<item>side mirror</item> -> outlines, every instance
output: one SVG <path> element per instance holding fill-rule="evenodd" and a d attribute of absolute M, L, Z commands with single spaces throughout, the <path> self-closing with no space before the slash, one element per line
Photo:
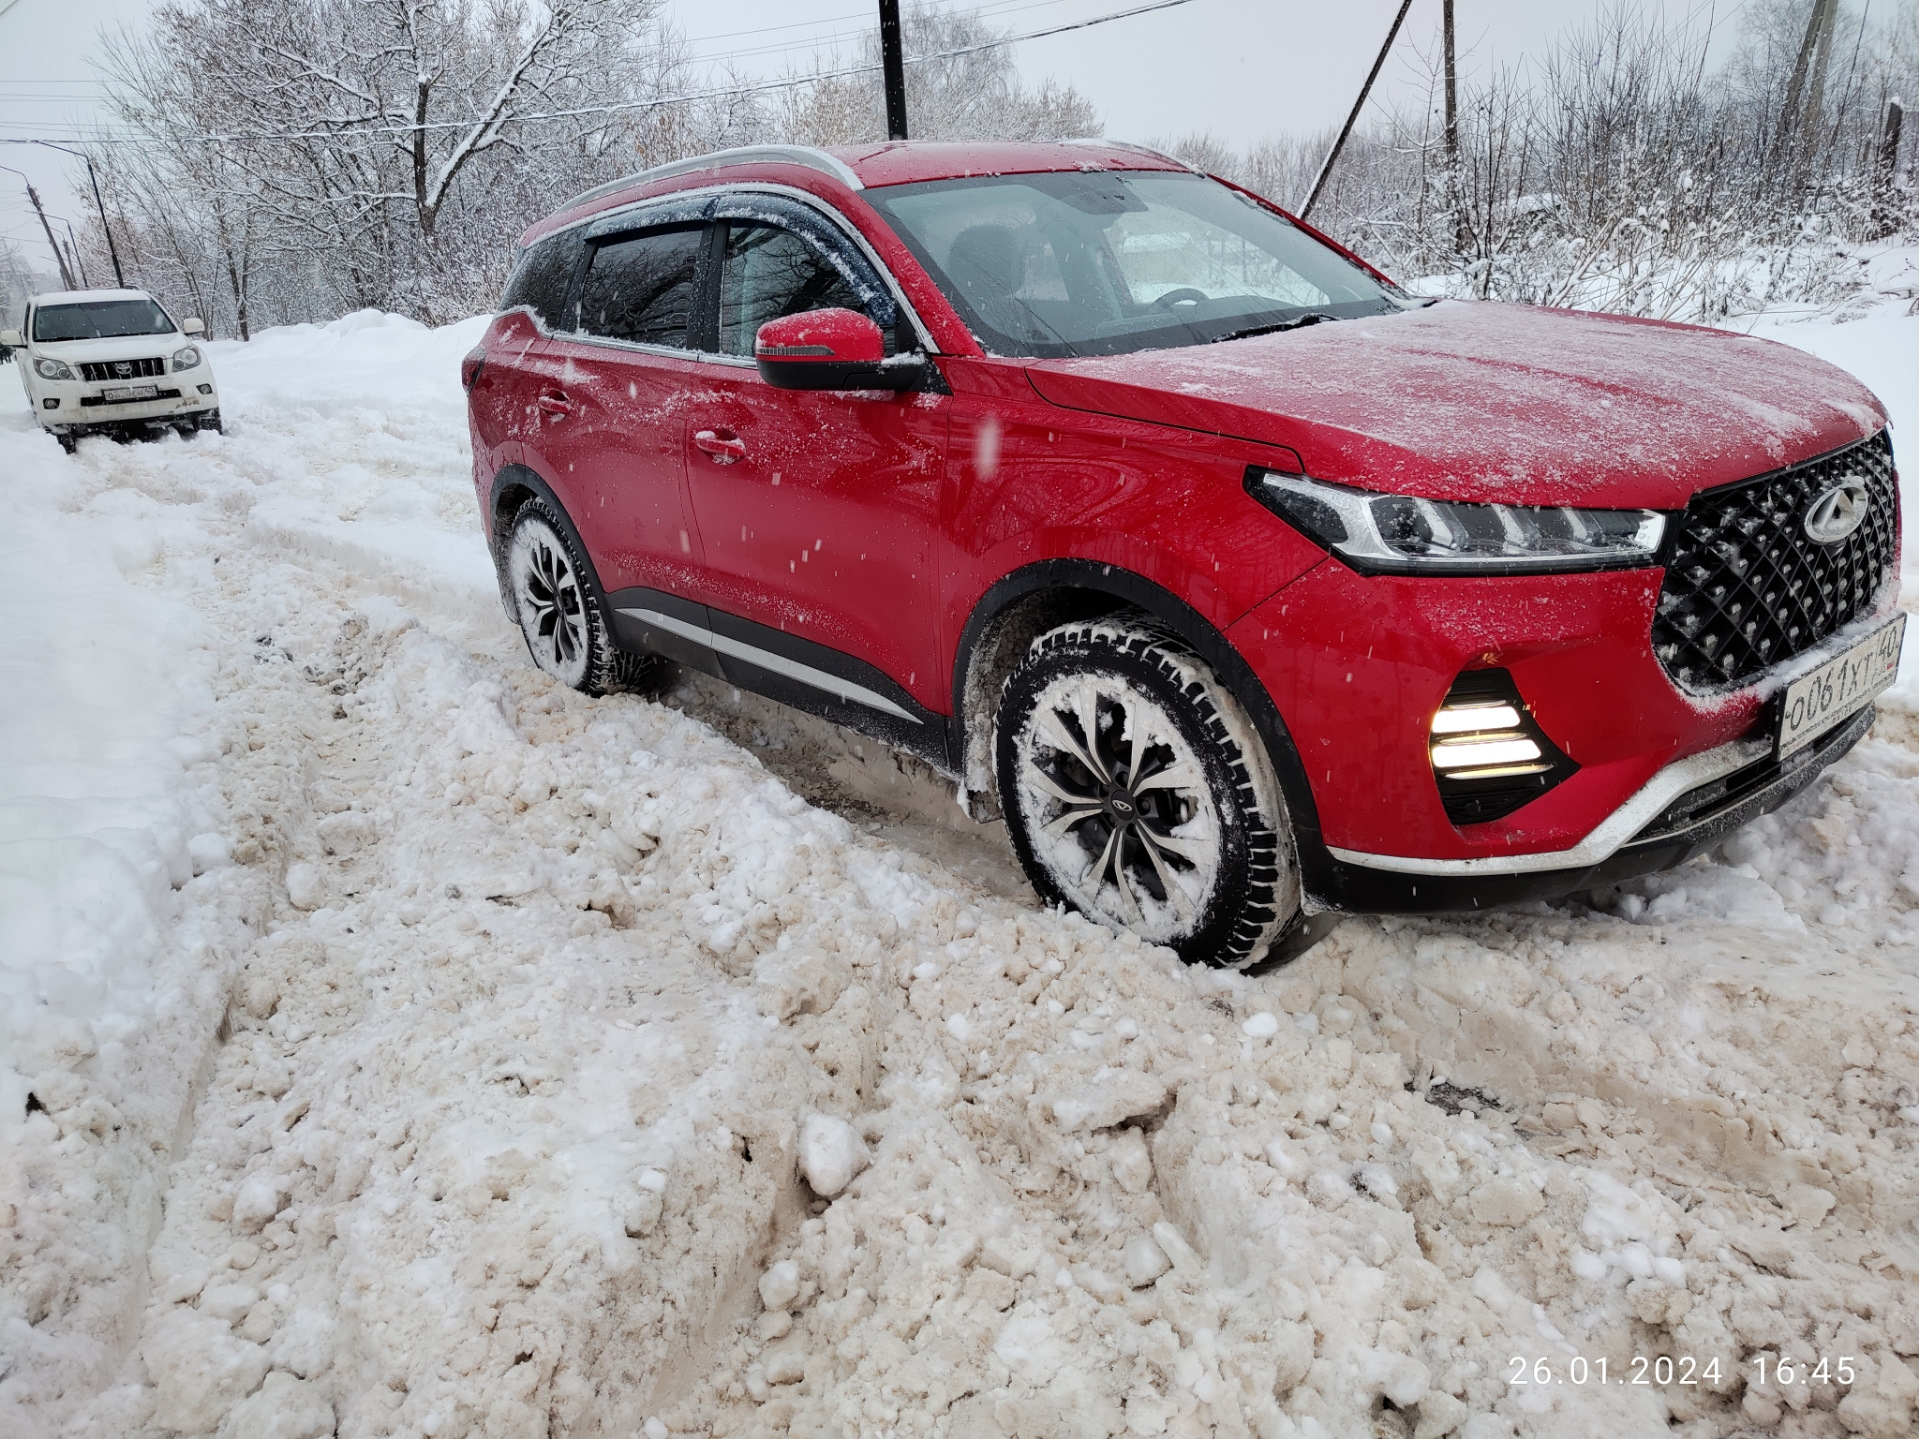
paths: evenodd
<path fill-rule="evenodd" d="M 24 347 L 25 343 L 22 333 L 15 329 L 0 330 L 0 345 L 11 349 Z"/>
<path fill-rule="evenodd" d="M 755 356 L 760 376 L 773 387 L 796 390 L 904 390 L 918 387 L 925 373 L 925 358 L 917 353 L 885 358 L 883 332 L 871 318 L 848 309 L 828 308 L 781 317 L 760 326 L 755 339 Z"/>
<path fill-rule="evenodd" d="M 182 325 L 182 333 L 189 335 L 204 335 L 206 327 L 203 320 L 197 317 L 188 317 Z"/>

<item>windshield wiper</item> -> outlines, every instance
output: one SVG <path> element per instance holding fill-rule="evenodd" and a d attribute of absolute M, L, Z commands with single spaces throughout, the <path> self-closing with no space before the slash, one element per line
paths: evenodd
<path fill-rule="evenodd" d="M 1317 323 L 1336 320 L 1341 317 L 1318 311 L 1310 311 L 1286 321 L 1247 327 L 1216 336 L 1210 343 L 1217 343 L 1296 329 Z"/>

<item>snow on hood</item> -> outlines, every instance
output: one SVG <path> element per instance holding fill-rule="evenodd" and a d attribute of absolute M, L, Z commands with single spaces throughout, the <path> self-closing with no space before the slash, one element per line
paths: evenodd
<path fill-rule="evenodd" d="M 1500 303 L 1446 302 L 1424 309 L 1203 346 L 1102 358 L 1034 362 L 1027 371 L 1038 393 L 1054 404 L 1292 447 L 1317 478 L 1439 498 L 1678 509 L 1698 489 L 1766 473 L 1862 439 L 1886 424 L 1885 411 L 1873 394 L 1840 369 L 1784 345 L 1710 329 Z"/>

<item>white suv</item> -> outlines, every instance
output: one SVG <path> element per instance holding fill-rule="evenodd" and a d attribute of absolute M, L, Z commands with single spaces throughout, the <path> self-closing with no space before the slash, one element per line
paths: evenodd
<path fill-rule="evenodd" d="M 23 331 L 0 331 L 0 345 L 13 348 L 26 393 L 40 422 L 71 452 L 83 434 L 175 428 L 182 432 L 221 428 L 218 392 L 202 345 L 189 339 L 205 333 L 202 321 L 191 317 L 179 325 L 145 292 L 126 289 L 41 293 L 28 302 Z"/>

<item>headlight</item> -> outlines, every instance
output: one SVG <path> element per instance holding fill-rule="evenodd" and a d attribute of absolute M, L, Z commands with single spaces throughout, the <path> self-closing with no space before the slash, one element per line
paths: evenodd
<path fill-rule="evenodd" d="M 72 372 L 65 363 L 51 358 L 43 357 L 35 360 L 35 369 L 41 377 L 51 380 L 70 380 L 74 378 Z"/>
<path fill-rule="evenodd" d="M 1468 503 L 1379 494 L 1321 482 L 1297 475 L 1254 470 L 1246 485 L 1251 496 L 1362 572 L 1410 574 L 1442 573 L 1495 575 L 1622 568 L 1653 563 L 1663 535 L 1665 516 L 1648 510 L 1606 510 Z"/>
<path fill-rule="evenodd" d="M 171 368 L 175 371 L 184 371 L 198 366 L 202 359 L 201 353 L 197 347 L 189 345 L 175 352 L 171 358 Z"/>

